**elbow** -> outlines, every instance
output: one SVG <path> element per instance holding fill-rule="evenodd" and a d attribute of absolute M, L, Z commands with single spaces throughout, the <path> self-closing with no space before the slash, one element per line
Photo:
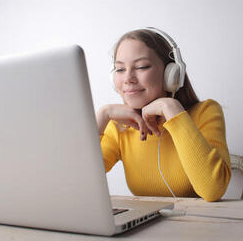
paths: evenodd
<path fill-rule="evenodd" d="M 219 201 L 221 197 L 222 197 L 224 193 L 220 195 L 216 194 L 217 195 L 213 194 L 209 194 L 205 195 L 202 197 L 205 201 L 210 202 L 214 202 Z"/>
<path fill-rule="evenodd" d="M 229 182 L 231 177 L 231 171 L 229 168 L 225 168 L 224 172 L 217 178 L 210 180 L 212 181 L 206 190 L 203 191 L 205 192 L 200 192 L 203 194 L 201 195 L 200 195 L 204 200 L 208 202 L 212 202 L 219 201 L 221 198 L 225 193 L 228 187 Z"/>
<path fill-rule="evenodd" d="M 215 202 L 220 200 L 221 198 L 225 193 L 227 189 L 228 184 L 225 185 L 220 187 L 221 186 L 215 185 L 214 189 L 213 187 L 208 189 L 208 190 L 204 192 L 201 196 L 205 201 L 210 202 Z"/>

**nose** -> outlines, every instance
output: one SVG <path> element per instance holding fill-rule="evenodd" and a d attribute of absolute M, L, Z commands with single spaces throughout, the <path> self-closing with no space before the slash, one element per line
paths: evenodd
<path fill-rule="evenodd" d="M 137 78 L 134 73 L 133 70 L 129 69 L 131 70 L 127 70 L 124 77 L 124 83 L 128 84 L 131 83 L 136 83 L 137 82 Z"/>

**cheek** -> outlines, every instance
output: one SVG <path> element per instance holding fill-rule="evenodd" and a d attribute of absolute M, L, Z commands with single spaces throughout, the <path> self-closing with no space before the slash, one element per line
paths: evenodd
<path fill-rule="evenodd" d="M 120 93 L 122 93 L 122 86 L 123 88 L 122 80 L 118 77 L 114 77 L 113 80 L 113 82 L 117 91 Z"/>
<path fill-rule="evenodd" d="M 162 88 L 162 83 L 163 79 L 161 74 L 155 73 L 149 73 L 145 75 L 144 76 L 142 83 L 144 87 L 145 87 L 149 90 L 155 92 L 160 92 Z"/>

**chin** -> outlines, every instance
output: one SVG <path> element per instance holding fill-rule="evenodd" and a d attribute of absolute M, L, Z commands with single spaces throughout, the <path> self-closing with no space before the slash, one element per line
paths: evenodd
<path fill-rule="evenodd" d="M 138 102 L 134 101 L 126 101 L 126 104 L 132 108 L 135 109 L 141 109 L 148 104 L 147 102 L 143 102 L 139 101 Z"/>

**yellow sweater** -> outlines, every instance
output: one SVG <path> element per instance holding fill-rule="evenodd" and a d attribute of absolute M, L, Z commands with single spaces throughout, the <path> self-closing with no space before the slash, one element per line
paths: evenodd
<path fill-rule="evenodd" d="M 160 153 L 160 161 L 163 174 L 170 187 L 176 196 L 181 197 L 193 197 L 198 195 L 208 201 L 217 201 L 225 192 L 229 182 L 231 173 L 229 154 L 226 142 L 224 116 L 220 105 L 214 100 L 209 99 L 205 101 L 197 103 L 187 111 L 180 113 L 164 123 L 160 124 L 159 129 L 165 128 L 162 137 Z M 101 145 L 106 171 L 107 173 L 118 160 L 122 160 L 124 168 L 127 184 L 132 193 L 137 196 L 172 196 L 165 184 L 159 172 L 158 165 L 158 152 L 159 138 L 155 135 L 148 135 L 146 141 L 140 141 L 140 132 L 130 127 L 121 133 L 114 121 L 110 121 L 107 126 L 103 136 L 101 136 Z"/>

